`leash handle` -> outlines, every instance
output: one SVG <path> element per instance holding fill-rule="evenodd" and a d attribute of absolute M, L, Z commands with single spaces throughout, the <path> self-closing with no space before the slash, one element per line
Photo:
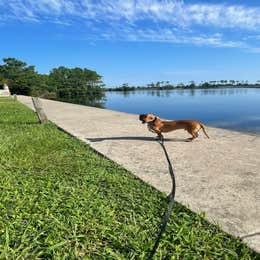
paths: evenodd
<path fill-rule="evenodd" d="M 162 136 L 162 138 L 158 140 L 158 141 L 162 148 L 164 152 L 168 165 L 169 172 L 172 180 L 172 187 L 171 192 L 169 195 L 170 201 L 167 208 L 165 212 L 165 216 L 162 222 L 160 231 L 155 242 L 152 250 L 148 258 L 148 260 L 152 260 L 155 254 L 161 240 L 163 232 L 165 231 L 167 224 L 170 218 L 170 214 L 173 207 L 175 200 L 174 202 L 176 188 L 176 184 L 175 177 L 172 165 L 170 160 L 166 149 L 164 145 L 164 139 Z"/>

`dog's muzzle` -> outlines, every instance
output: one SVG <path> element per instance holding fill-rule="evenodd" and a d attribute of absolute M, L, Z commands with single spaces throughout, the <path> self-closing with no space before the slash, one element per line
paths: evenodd
<path fill-rule="evenodd" d="M 142 114 L 140 115 L 139 116 L 139 120 L 142 121 L 142 124 L 146 123 L 145 118 L 146 120 L 146 114 Z"/>

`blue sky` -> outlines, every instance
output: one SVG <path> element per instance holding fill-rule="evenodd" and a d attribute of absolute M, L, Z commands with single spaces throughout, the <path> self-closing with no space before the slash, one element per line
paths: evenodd
<path fill-rule="evenodd" d="M 107 86 L 115 86 L 125 83 L 136 85 L 160 81 L 169 81 L 175 84 L 181 82 L 228 79 L 256 81 L 260 79 L 260 0 L 248 1 L 216 1 L 210 0 L 206 1 L 154 0 L 117 0 L 113 1 L 103 0 L 96 1 L 90 0 L 0 0 L 0 58 L 7 57 L 15 57 L 35 66 L 37 71 L 41 73 L 48 73 L 52 68 L 60 66 L 75 67 L 85 67 L 96 71 L 103 76 L 103 80 Z"/>

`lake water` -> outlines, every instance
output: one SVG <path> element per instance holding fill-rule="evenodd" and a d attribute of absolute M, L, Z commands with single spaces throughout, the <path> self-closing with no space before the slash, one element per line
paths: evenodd
<path fill-rule="evenodd" d="M 130 92 L 106 92 L 106 97 L 105 108 L 125 112 L 138 114 L 151 113 L 163 118 L 172 120 L 183 119 L 191 119 L 198 120 L 207 125 L 240 131 L 247 131 L 260 134 L 260 88 L 221 88 L 219 89 L 171 90 L 141 90 Z"/>

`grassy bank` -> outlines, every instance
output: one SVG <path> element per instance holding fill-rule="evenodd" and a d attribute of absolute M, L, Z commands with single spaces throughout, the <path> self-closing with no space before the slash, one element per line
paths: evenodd
<path fill-rule="evenodd" d="M 0 259 L 80 259 L 145 259 L 154 242 L 166 204 L 166 196 L 141 181 L 115 163 L 96 155 L 90 147 L 60 131 L 53 124 L 39 125 L 33 112 L 21 104 L 10 99 L 0 99 L 0 252 Z M 203 216 L 198 216 L 177 203 L 165 234 L 156 255 L 158 259 L 257 259 L 257 255 L 240 241 L 221 231 L 218 227 L 211 225 L 204 220 Z"/>

